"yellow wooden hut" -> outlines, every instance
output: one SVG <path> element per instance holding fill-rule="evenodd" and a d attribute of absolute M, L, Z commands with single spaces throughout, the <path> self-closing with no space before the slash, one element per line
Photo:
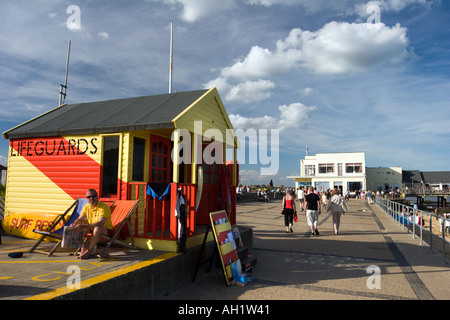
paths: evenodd
<path fill-rule="evenodd" d="M 196 245 L 206 228 L 200 227 L 209 223 L 209 213 L 226 207 L 232 224 L 236 223 L 235 187 L 237 183 L 236 150 L 239 143 L 216 87 L 211 89 L 60 106 L 3 133 L 4 139 L 10 139 L 5 206 L 5 215 L 58 214 L 64 212 L 77 197 L 84 197 L 87 189 L 92 188 L 97 190 L 101 201 L 111 203 L 117 199 L 140 200 L 138 207 L 130 218 L 131 232 L 138 247 L 178 252 L 177 237 L 177 220 L 175 216 L 177 189 L 181 191 L 187 210 L 187 247 Z M 10 223 L 2 226 L 10 234 L 19 234 L 37 227 L 46 227 L 41 220 L 41 226 L 36 226 L 37 221 L 21 223 L 18 217 L 14 223 L 5 218 Z M 233 148 L 233 164 L 226 166 L 226 148 Z"/>

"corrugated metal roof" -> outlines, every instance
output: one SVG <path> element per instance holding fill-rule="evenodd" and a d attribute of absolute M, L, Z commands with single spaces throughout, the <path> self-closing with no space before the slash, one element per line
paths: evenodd
<path fill-rule="evenodd" d="M 409 183 L 421 183 L 422 180 L 423 182 L 423 177 L 420 171 L 418 170 L 403 170 L 402 173 L 402 182 L 406 184 Z"/>
<path fill-rule="evenodd" d="M 206 93 L 208 90 L 193 91 L 159 95 L 105 101 L 68 105 L 64 105 L 35 118 L 3 133 L 5 139 L 14 139 L 79 134 L 106 133 L 166 128 L 175 128 L 172 120 Z"/>
<path fill-rule="evenodd" d="M 422 172 L 422 173 L 424 177 L 425 183 L 450 183 L 450 172 L 448 171 L 441 171 L 437 172 Z"/>
<path fill-rule="evenodd" d="M 450 183 L 450 171 L 423 172 L 416 170 L 403 170 L 403 183 L 407 184 L 410 183 L 446 183 Z"/>

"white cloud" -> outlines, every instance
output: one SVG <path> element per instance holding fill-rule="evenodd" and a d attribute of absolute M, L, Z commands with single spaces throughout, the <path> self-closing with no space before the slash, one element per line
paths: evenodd
<path fill-rule="evenodd" d="M 242 60 L 236 62 L 231 66 L 223 69 L 221 75 L 226 78 L 248 79 L 248 78 L 252 79 L 280 75 L 284 74 L 291 70 L 298 61 L 298 56 L 291 50 L 278 50 L 272 53 L 269 49 L 265 49 L 258 46 L 253 46 L 247 56 Z"/>
<path fill-rule="evenodd" d="M 260 79 L 256 81 L 244 81 L 235 85 L 230 84 L 226 78 L 222 77 L 219 77 L 214 80 L 212 80 L 204 84 L 204 88 L 209 88 L 216 87 L 221 94 L 225 98 L 223 99 L 230 102 L 237 101 L 246 103 L 255 102 L 259 102 L 270 98 L 273 94 L 269 90 L 275 88 L 275 84 L 272 81 Z"/>
<path fill-rule="evenodd" d="M 98 33 L 98 36 L 103 39 L 107 40 L 109 38 L 109 34 L 107 32 L 103 31 L 103 32 Z"/>
<path fill-rule="evenodd" d="M 234 129 L 241 129 L 245 130 L 251 128 L 263 129 L 272 128 L 278 128 L 278 120 L 273 117 L 267 116 L 255 118 L 244 117 L 238 114 L 236 115 L 230 113 L 229 118 L 233 125 Z"/>
<path fill-rule="evenodd" d="M 281 130 L 299 128 L 306 124 L 309 120 L 310 115 L 318 109 L 314 106 L 306 106 L 300 103 L 293 103 L 293 104 L 281 106 L 278 108 L 281 114 L 279 124 Z"/>
<path fill-rule="evenodd" d="M 365 71 L 383 64 L 402 61 L 407 55 L 407 47 L 409 43 L 406 34 L 407 30 L 398 24 L 393 27 L 388 27 L 381 23 L 375 27 L 364 23 L 359 23 L 330 22 L 317 32 L 304 32 L 298 33 L 302 43 L 301 60 L 304 67 L 317 74 L 341 74 Z"/>
<path fill-rule="evenodd" d="M 309 96 L 313 94 L 314 93 L 314 89 L 310 87 L 308 87 L 306 88 L 300 89 L 299 91 L 302 96 Z"/>
<path fill-rule="evenodd" d="M 248 117 L 244 117 L 238 114 L 236 115 L 232 114 L 229 116 L 234 128 L 246 130 L 251 128 L 256 129 L 279 129 L 281 133 L 286 130 L 297 129 L 308 123 L 310 117 L 318 108 L 314 106 L 306 106 L 300 103 L 292 103 L 294 104 L 279 106 L 278 109 L 280 114 L 278 119 L 274 117 L 268 116 L 258 117 L 252 118 Z"/>
<path fill-rule="evenodd" d="M 222 69 L 219 77 L 205 84 L 207 88 L 216 86 L 225 97 L 226 101 L 240 101 L 244 102 L 261 101 L 270 98 L 272 94 L 267 90 L 275 88 L 275 83 L 262 78 L 276 78 L 291 72 L 300 72 L 304 69 L 316 74 L 350 74 L 358 72 L 365 72 L 382 65 L 399 62 L 408 56 L 407 47 L 409 42 L 406 34 L 407 30 L 398 24 L 393 27 L 389 27 L 381 23 L 375 25 L 363 23 L 329 22 L 316 32 L 304 31 L 298 28 L 291 30 L 287 38 L 276 41 L 276 49 L 272 51 L 258 46 L 253 46 L 245 58 L 237 60 L 231 65 Z M 311 88 L 301 93 L 305 95 L 311 94 Z M 234 85 L 233 81 L 239 81 Z"/>
<path fill-rule="evenodd" d="M 235 0 L 146 0 L 149 1 L 158 2 L 162 2 L 166 4 L 174 5 L 178 4 L 183 6 L 182 19 L 188 22 L 194 22 L 198 20 L 203 17 L 216 12 L 233 8 L 237 5 Z"/>
<path fill-rule="evenodd" d="M 0 155 L 0 164 L 4 166 L 7 166 L 7 158 L 3 156 Z"/>
<path fill-rule="evenodd" d="M 286 39 L 278 40 L 275 52 L 254 45 L 245 58 L 237 61 L 231 66 L 223 68 L 220 76 L 225 79 L 235 78 L 241 80 L 276 76 L 285 74 L 290 71 L 295 70 L 300 71 L 300 66 L 317 74 L 341 74 L 366 71 L 373 67 L 388 63 L 402 61 L 407 55 L 407 47 L 409 43 L 406 35 L 407 30 L 398 24 L 393 27 L 389 27 L 381 23 L 375 26 L 362 23 L 330 22 L 316 32 L 304 31 L 298 28 L 292 30 Z"/>
<path fill-rule="evenodd" d="M 429 7 L 433 1 L 423 0 L 373 0 L 363 4 L 356 4 L 350 13 L 355 13 L 361 17 L 367 17 L 368 13 L 367 12 L 367 8 L 372 5 L 378 6 L 381 10 L 381 12 L 398 12 L 404 9 L 409 6 L 418 5 Z"/>
<path fill-rule="evenodd" d="M 266 90 L 274 89 L 275 85 L 273 82 L 266 80 L 261 80 L 256 81 L 246 81 L 239 84 L 231 88 L 225 98 L 228 101 L 239 101 L 247 103 L 261 101 L 270 98 L 271 93 Z"/>

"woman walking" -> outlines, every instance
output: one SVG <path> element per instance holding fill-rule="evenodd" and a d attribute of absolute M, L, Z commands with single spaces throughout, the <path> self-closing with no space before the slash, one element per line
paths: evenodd
<path fill-rule="evenodd" d="M 293 232 L 292 228 L 293 224 L 294 214 L 296 213 L 295 200 L 294 193 L 291 189 L 283 198 L 283 202 L 282 203 L 284 210 L 285 221 L 286 233 Z"/>
<path fill-rule="evenodd" d="M 335 235 L 338 235 L 340 224 L 341 215 L 344 214 L 345 216 L 345 211 L 349 211 L 348 207 L 345 202 L 345 199 L 339 194 L 339 190 L 334 188 L 333 192 L 333 196 L 331 198 L 329 202 L 328 209 L 327 211 L 331 211 L 332 213 L 333 224 Z"/>

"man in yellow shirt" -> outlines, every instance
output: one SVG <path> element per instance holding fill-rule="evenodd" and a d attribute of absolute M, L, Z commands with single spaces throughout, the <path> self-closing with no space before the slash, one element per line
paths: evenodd
<path fill-rule="evenodd" d="M 85 259 L 89 258 L 96 245 L 101 239 L 103 235 L 110 236 L 112 232 L 111 212 L 109 206 L 103 202 L 99 201 L 97 192 L 93 189 L 89 189 L 86 193 L 86 198 L 88 199 L 88 203 L 84 207 L 79 217 L 72 225 L 74 227 L 87 233 L 93 233 L 88 246 L 83 246 L 79 259 Z"/>

